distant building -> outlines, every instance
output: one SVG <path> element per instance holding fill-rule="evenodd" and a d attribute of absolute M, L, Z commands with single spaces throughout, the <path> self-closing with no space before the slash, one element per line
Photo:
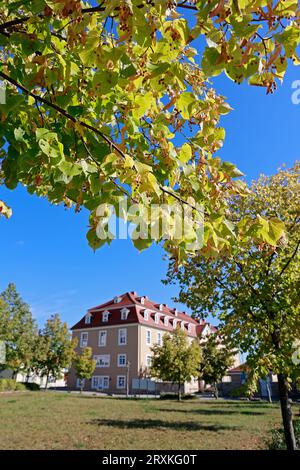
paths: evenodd
<path fill-rule="evenodd" d="M 22 372 L 18 372 L 15 378 L 16 382 L 25 382 L 34 383 L 38 384 L 41 388 L 44 388 L 46 383 L 46 376 L 41 377 L 37 374 L 31 373 L 28 379 L 26 374 Z M 51 376 L 49 376 L 47 388 L 59 388 L 66 387 L 66 371 L 62 370 L 62 378 L 58 379 Z M 9 369 L 4 369 L 6 370 L 0 371 L 0 378 L 9 378 L 9 379 L 13 378 L 13 371 Z"/>
<path fill-rule="evenodd" d="M 172 333 L 178 327 L 185 331 L 190 341 L 202 338 L 218 330 L 211 324 L 201 320 L 197 321 L 184 312 L 180 312 L 175 308 L 171 308 L 164 304 L 160 304 L 152 301 L 146 296 L 138 296 L 136 292 L 128 292 L 112 299 L 105 303 L 89 309 L 84 317 L 71 328 L 74 337 L 78 338 L 77 354 L 87 346 L 91 347 L 97 364 L 93 377 L 84 383 L 84 390 L 99 390 L 109 393 L 158 393 L 162 391 L 176 391 L 175 385 L 168 383 L 162 383 L 149 376 L 149 367 L 151 366 L 152 356 L 151 348 L 156 344 L 162 344 L 163 336 L 167 333 Z M 68 375 L 67 384 L 70 389 L 80 389 L 81 383 L 76 376 L 75 368 L 71 368 Z M 198 378 L 190 383 L 186 383 L 183 388 L 185 393 L 195 392 L 199 390 Z"/>

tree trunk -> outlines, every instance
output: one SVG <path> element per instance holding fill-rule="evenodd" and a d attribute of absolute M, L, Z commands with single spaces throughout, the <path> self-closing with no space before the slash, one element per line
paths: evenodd
<path fill-rule="evenodd" d="M 178 401 L 180 402 L 182 398 L 181 393 L 181 382 L 178 382 Z"/>
<path fill-rule="evenodd" d="M 285 438 L 287 450 L 295 450 L 297 449 L 292 418 L 292 413 L 291 404 L 289 400 L 288 393 L 288 383 L 285 376 L 282 374 L 278 374 L 278 380 L 279 394 L 281 407 L 281 411 L 283 423 Z"/>
<path fill-rule="evenodd" d="M 45 391 L 47 390 L 48 384 L 49 375 L 49 371 L 48 371 L 46 376 Z"/>
<path fill-rule="evenodd" d="M 217 400 L 219 396 L 218 393 L 218 387 L 216 381 L 214 384 L 215 396 L 215 397 Z"/>

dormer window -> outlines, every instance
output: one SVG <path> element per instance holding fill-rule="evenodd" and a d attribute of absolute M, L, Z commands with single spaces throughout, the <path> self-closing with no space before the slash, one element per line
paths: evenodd
<path fill-rule="evenodd" d="M 155 323 L 158 324 L 159 324 L 160 316 L 157 312 L 155 315 Z"/>
<path fill-rule="evenodd" d="M 145 309 L 147 310 L 144 310 L 144 318 L 147 322 L 149 319 L 149 310 Z"/>
<path fill-rule="evenodd" d="M 177 316 L 178 315 L 178 311 L 176 307 L 174 310 L 174 315 Z"/>
<path fill-rule="evenodd" d="M 127 320 L 128 315 L 130 312 L 130 310 L 126 308 L 123 308 L 121 311 L 121 320 Z"/>
<path fill-rule="evenodd" d="M 117 296 L 115 297 L 114 298 L 114 302 L 115 304 L 121 302 L 122 298 L 118 296 Z"/>
<path fill-rule="evenodd" d="M 163 311 L 163 304 L 159 304 L 159 310 L 162 311 Z"/>
<path fill-rule="evenodd" d="M 85 316 L 85 324 L 89 324 L 91 323 L 92 315 L 89 313 L 88 312 Z"/>
<path fill-rule="evenodd" d="M 141 297 L 140 302 L 143 306 L 145 302 L 145 297 Z"/>
<path fill-rule="evenodd" d="M 176 329 L 177 325 L 177 321 L 175 318 L 173 321 L 173 328 Z"/>
<path fill-rule="evenodd" d="M 181 322 L 181 330 L 183 330 L 184 332 L 185 326 L 185 322 Z"/>
<path fill-rule="evenodd" d="M 188 323 L 188 332 L 191 333 L 192 333 L 192 324 L 190 323 Z"/>
<path fill-rule="evenodd" d="M 170 317 L 166 316 L 164 318 L 164 325 L 167 326 L 168 326 L 169 322 L 169 318 Z"/>
<path fill-rule="evenodd" d="M 110 312 L 108 311 L 104 311 L 102 314 L 102 322 L 108 322 Z"/>

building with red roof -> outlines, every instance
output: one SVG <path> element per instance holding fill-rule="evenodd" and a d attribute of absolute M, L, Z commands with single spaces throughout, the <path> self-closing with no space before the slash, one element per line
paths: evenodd
<path fill-rule="evenodd" d="M 77 353 L 87 346 L 92 347 L 93 355 L 97 362 L 97 364 L 93 377 L 83 385 L 85 390 L 102 390 L 108 393 L 133 393 L 168 391 L 172 390 L 172 384 L 155 383 L 148 374 L 151 363 L 152 347 L 156 344 L 161 344 L 164 334 L 173 332 L 178 327 L 185 331 L 190 341 L 197 339 L 216 332 L 217 328 L 202 320 L 196 320 L 189 315 L 165 304 L 154 302 L 146 296 L 139 296 L 136 292 L 132 291 L 117 296 L 106 302 L 88 309 L 85 315 L 71 328 L 73 336 L 78 339 Z M 75 368 L 71 368 L 68 377 L 68 387 L 73 389 L 80 388 L 81 382 L 76 376 Z M 193 383 L 185 385 L 185 392 L 198 391 L 198 380 L 194 379 Z"/>

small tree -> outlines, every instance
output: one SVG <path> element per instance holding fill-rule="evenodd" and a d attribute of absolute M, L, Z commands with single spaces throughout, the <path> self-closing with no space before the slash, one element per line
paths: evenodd
<path fill-rule="evenodd" d="M 208 339 L 202 342 L 202 358 L 200 366 L 200 377 L 207 383 L 213 385 L 216 399 L 218 398 L 218 385 L 230 367 L 232 367 L 234 361 L 233 358 L 234 353 L 226 347 L 226 343 L 221 343 L 220 339 L 215 335 L 211 335 Z"/>
<path fill-rule="evenodd" d="M 76 371 L 77 376 L 81 381 L 80 393 L 82 392 L 83 388 L 83 380 L 86 379 L 91 379 L 91 378 L 96 366 L 96 362 L 97 361 L 92 358 L 92 349 L 89 347 L 85 347 L 87 348 L 84 348 L 81 354 L 77 354 L 74 359 L 73 363 Z"/>
<path fill-rule="evenodd" d="M 172 335 L 167 334 L 164 336 L 162 346 L 156 345 L 152 348 L 153 354 L 153 360 L 151 368 L 151 375 L 165 381 L 170 381 L 178 384 L 178 401 L 181 401 L 181 385 L 199 375 L 199 369 L 201 358 L 201 350 L 196 340 L 189 344 L 187 335 L 178 327 Z"/>
<path fill-rule="evenodd" d="M 66 323 L 62 323 L 58 314 L 54 314 L 48 319 L 44 328 L 40 333 L 40 339 L 39 346 L 40 348 L 38 361 L 36 366 L 42 376 L 46 376 L 46 380 L 45 389 L 47 389 L 50 373 L 56 380 L 62 376 L 62 370 L 70 366 L 75 354 L 74 349 L 78 343 L 76 338 L 72 339 Z"/>

